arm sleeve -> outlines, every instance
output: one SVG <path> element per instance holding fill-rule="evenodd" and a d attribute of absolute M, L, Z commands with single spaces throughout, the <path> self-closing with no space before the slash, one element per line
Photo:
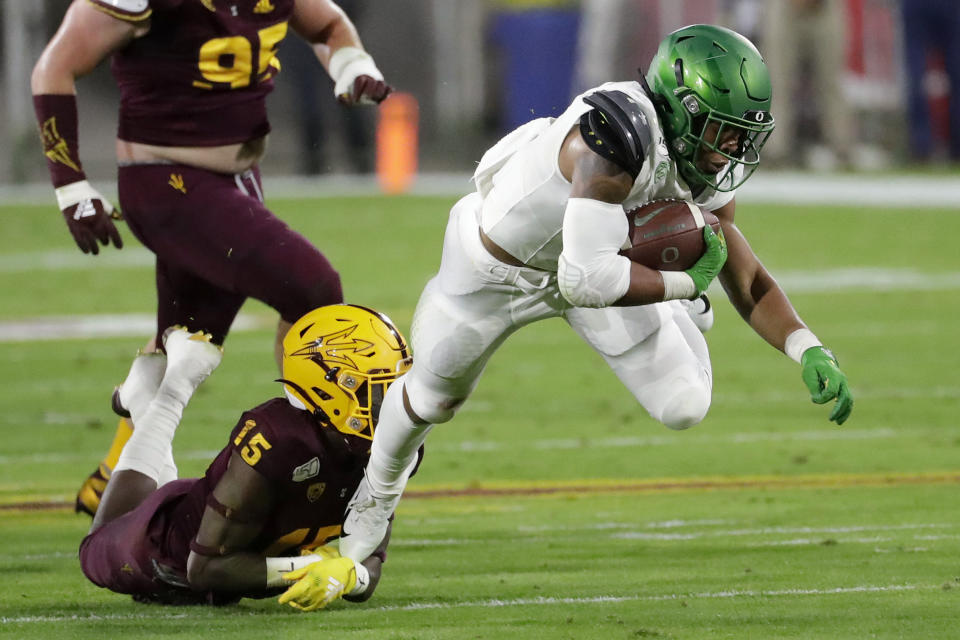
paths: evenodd
<path fill-rule="evenodd" d="M 570 198 L 567 203 L 562 230 L 563 248 L 558 264 L 558 285 L 561 293 L 568 302 L 579 307 L 608 307 L 625 295 L 630 285 L 630 260 L 618 253 L 627 241 L 629 227 L 622 206 L 585 198 Z"/>

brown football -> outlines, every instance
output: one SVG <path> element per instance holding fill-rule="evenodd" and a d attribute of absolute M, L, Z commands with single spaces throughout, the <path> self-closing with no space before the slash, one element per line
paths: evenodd
<path fill-rule="evenodd" d="M 708 223 L 717 232 L 720 227 L 719 221 L 715 215 L 700 208 L 691 202 L 680 200 L 667 199 L 652 201 L 626 212 L 630 226 L 629 236 L 631 247 L 620 252 L 632 261 L 657 270 L 678 271 L 689 269 L 701 256 L 705 248 L 703 238 L 703 227 Z"/>

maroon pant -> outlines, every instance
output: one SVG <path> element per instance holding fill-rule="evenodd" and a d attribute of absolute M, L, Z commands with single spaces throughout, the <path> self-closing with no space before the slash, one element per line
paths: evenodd
<path fill-rule="evenodd" d="M 221 174 L 182 165 L 156 164 L 119 167 L 119 201 L 129 227 L 136 237 L 156 255 L 157 319 L 158 338 L 167 327 L 175 324 L 212 333 L 214 342 L 222 344 L 243 302 L 251 296 L 273 307 L 285 321 L 293 322 L 315 307 L 343 302 L 340 278 L 324 255 L 308 241 L 265 208 L 258 169 L 235 175 Z"/>
<path fill-rule="evenodd" d="M 167 531 L 166 510 L 170 503 L 179 499 L 196 483 L 197 479 L 186 479 L 168 483 L 147 497 L 138 507 L 101 527 L 83 539 L 79 552 L 80 565 L 85 575 L 95 584 L 115 592 L 163 600 L 165 595 L 188 594 L 198 601 L 205 600 L 204 594 L 191 594 L 185 589 L 177 588 L 160 580 L 154 565 L 179 567 L 179 573 L 185 573 L 185 558 L 169 559 L 163 549 Z"/>

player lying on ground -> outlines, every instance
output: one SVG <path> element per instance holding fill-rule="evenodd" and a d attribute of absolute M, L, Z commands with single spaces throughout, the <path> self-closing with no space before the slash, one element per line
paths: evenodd
<path fill-rule="evenodd" d="M 372 553 L 359 561 L 340 557 L 335 548 L 322 546 L 340 534 L 344 511 L 363 474 L 385 389 L 409 368 L 411 359 L 405 339 L 385 315 L 355 305 L 330 305 L 310 312 L 293 325 L 282 343 L 284 398 L 274 398 L 242 414 L 227 443 L 202 477 L 159 483 L 157 468 L 171 453 L 173 432 L 152 418 L 158 385 L 141 377 L 135 407 L 129 407 L 140 419 L 108 483 L 90 532 L 80 545 L 80 562 L 85 575 L 95 584 L 140 600 L 171 604 L 205 603 L 224 604 L 245 597 L 261 598 L 283 593 L 279 601 L 304 610 L 318 609 L 341 597 L 357 602 L 369 598 L 378 583 L 389 537 L 389 528 Z M 167 362 L 163 376 L 163 385 L 190 388 L 206 377 L 218 360 L 216 347 L 181 328 L 164 333 Z"/>
<path fill-rule="evenodd" d="M 362 45 L 354 25 L 332 0 L 320 0 L 74 0 L 34 68 L 31 81 L 35 110 L 58 204 L 74 240 L 83 252 L 97 254 L 101 245 L 123 246 L 114 221 L 120 214 L 86 179 L 77 144 L 79 135 L 75 81 L 110 56 L 111 69 L 121 92 L 117 144 L 119 202 L 131 232 L 156 255 L 157 333 L 143 350 L 156 352 L 159 333 L 174 324 L 211 334 L 213 343 L 222 345 L 242 304 L 249 296 L 265 302 L 280 314 L 275 349 L 291 323 L 311 309 L 343 301 L 339 275 L 318 249 L 265 208 L 259 169 L 270 129 L 265 102 L 280 67 L 275 51 L 291 29 L 308 41 L 335 84 L 335 95 L 347 105 L 381 102 L 391 89 Z M 122 420 L 109 453 L 78 494 L 76 510 L 92 513 L 132 425 Z M 172 458 L 164 477 L 177 477 Z"/>
<path fill-rule="evenodd" d="M 735 223 L 735 189 L 756 170 L 764 142 L 773 129 L 770 77 L 759 53 L 747 39 L 727 29 L 694 24 L 665 37 L 644 79 L 606 84 L 578 96 L 559 117 L 534 120 L 505 137 L 483 156 L 474 176 L 476 190 L 453 206 L 446 232 L 439 272 L 425 287 L 415 312 L 411 339 L 417 358 L 410 372 L 386 396 L 366 473 L 345 521 L 339 549 L 344 556 L 363 558 L 378 545 L 431 425 L 449 421 L 476 386 L 489 358 L 514 330 L 542 319 L 561 316 L 604 360 L 654 419 L 673 429 L 685 429 L 703 420 L 712 400 L 712 370 L 706 342 L 678 301 L 701 296 L 717 275 L 735 309 L 765 341 L 797 361 L 815 403 L 837 400 L 829 419 L 844 423 L 853 406 L 846 379 L 833 357 L 800 319 L 785 294 L 761 263 Z M 625 210 L 663 197 L 690 201 L 718 216 L 722 233 L 704 227 L 706 252 L 688 271 L 657 271 L 620 255 L 629 234 Z"/>

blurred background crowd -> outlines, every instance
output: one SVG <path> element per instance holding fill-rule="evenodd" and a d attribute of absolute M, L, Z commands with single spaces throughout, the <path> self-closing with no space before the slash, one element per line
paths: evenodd
<path fill-rule="evenodd" d="M 559 113 L 578 92 L 609 80 L 628 80 L 644 69 L 663 35 L 685 24 L 701 22 L 727 25 L 752 39 L 768 62 L 772 73 L 777 130 L 763 155 L 766 168 L 865 171 L 928 166 L 957 168 L 960 164 L 960 0 L 341 0 L 389 83 L 416 98 L 419 115 L 419 166 L 422 171 L 469 172 L 486 147 L 503 133 L 532 118 Z M 331 83 L 304 43 L 290 36 L 279 51 L 283 69 L 269 103 L 273 130 L 266 174 L 367 174 L 375 169 L 377 109 L 350 110 L 334 102 Z M 46 173 L 30 102 L 29 75 L 34 61 L 56 28 L 70 0 L 6 0 L 1 4 L 3 73 L 0 85 L 4 116 L 0 121 L 0 184 L 45 182 Z M 106 64 L 78 84 L 82 158 L 92 180 L 113 179 L 117 93 Z"/>

